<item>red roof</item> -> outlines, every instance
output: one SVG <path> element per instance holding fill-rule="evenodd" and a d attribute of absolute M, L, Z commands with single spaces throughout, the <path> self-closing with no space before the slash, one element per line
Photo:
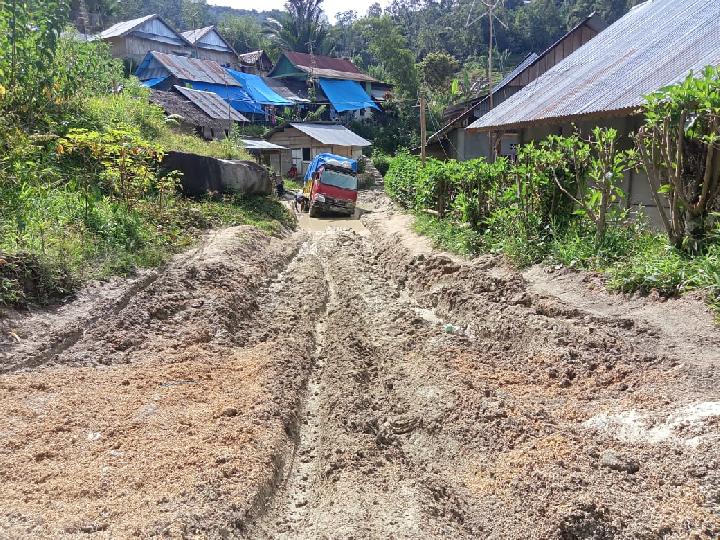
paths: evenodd
<path fill-rule="evenodd" d="M 349 59 L 336 58 L 311 54 L 288 51 L 283 53 L 289 61 L 301 70 L 313 75 L 320 77 L 361 81 L 376 81 L 375 79 L 359 70 Z"/>

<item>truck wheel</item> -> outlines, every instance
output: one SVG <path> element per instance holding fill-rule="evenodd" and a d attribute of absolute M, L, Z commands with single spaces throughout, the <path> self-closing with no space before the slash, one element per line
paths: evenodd
<path fill-rule="evenodd" d="M 318 217 L 319 215 L 319 211 L 316 205 L 315 204 L 311 204 L 309 210 L 309 217 L 314 218 Z"/>

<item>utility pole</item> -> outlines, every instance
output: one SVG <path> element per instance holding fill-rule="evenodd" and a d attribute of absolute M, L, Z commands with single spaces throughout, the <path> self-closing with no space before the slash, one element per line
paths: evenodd
<path fill-rule="evenodd" d="M 424 167 L 426 160 L 426 146 L 427 142 L 426 121 L 426 101 L 424 96 L 421 92 L 420 99 L 420 120 L 421 142 L 421 158 L 422 164 Z"/>
<path fill-rule="evenodd" d="M 474 0 L 470 10 L 465 24 L 465 28 L 469 28 L 486 16 L 488 17 L 489 23 L 488 64 L 487 68 L 489 109 L 493 109 L 493 88 L 492 75 L 494 28 L 494 24 L 495 20 L 507 29 L 507 25 L 495 15 L 495 10 L 504 4 L 504 0 L 480 0 L 486 11 L 471 21 L 471 16 L 476 4 L 476 0 Z"/>
<path fill-rule="evenodd" d="M 493 20 L 494 16 L 493 11 L 498 2 L 491 7 L 488 7 L 489 13 L 489 40 L 488 63 L 489 105 L 489 110 L 493 110 L 493 82 L 492 78 L 493 34 Z M 488 6 L 487 2 L 485 6 Z"/>

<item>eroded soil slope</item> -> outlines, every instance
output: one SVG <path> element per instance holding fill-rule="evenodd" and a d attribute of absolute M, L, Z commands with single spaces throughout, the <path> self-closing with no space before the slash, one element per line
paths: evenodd
<path fill-rule="evenodd" d="M 29 329 L 23 336 L 20 317 L 5 322 L 0 408 L 6 420 L 0 428 L 0 530 L 7 537 L 51 537 L 95 534 L 100 538 L 155 535 L 256 538 L 672 538 L 720 537 L 720 376 L 713 361 L 694 362 L 684 349 L 674 354 L 657 328 L 620 315 L 579 309 L 530 287 L 524 277 L 485 257 L 467 263 L 430 251 L 382 211 L 362 217 L 365 227 L 327 228 L 272 239 L 252 229 L 230 229 L 209 240 L 202 249 L 178 259 L 131 294 L 106 297 L 63 328 L 26 319 Z"/>

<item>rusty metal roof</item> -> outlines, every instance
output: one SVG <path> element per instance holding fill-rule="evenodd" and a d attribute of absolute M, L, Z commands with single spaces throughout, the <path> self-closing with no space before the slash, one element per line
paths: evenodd
<path fill-rule="evenodd" d="M 196 82 L 201 82 L 217 84 L 229 86 L 239 86 L 239 83 L 224 70 L 218 63 L 213 61 L 186 57 L 153 51 L 149 53 L 166 69 L 174 76 L 178 79 Z M 143 60 L 143 64 L 147 63 Z"/>
<path fill-rule="evenodd" d="M 698 72 L 708 65 L 720 65 L 720 2 L 716 0 L 649 0 L 633 9 L 618 21 L 510 98 L 469 126 L 469 130 L 487 130 L 503 127 L 517 127 L 541 121 L 547 122 L 587 116 L 616 114 L 622 111 L 630 112 L 642 106 L 644 96 L 664 86 L 680 81 L 692 71 Z"/>
<path fill-rule="evenodd" d="M 168 114 L 175 115 L 179 115 L 187 123 L 194 126 L 203 126 L 220 129 L 227 129 L 227 117 L 222 121 L 212 118 L 190 101 L 178 93 L 165 91 L 151 90 L 150 101 L 159 106 Z"/>
<path fill-rule="evenodd" d="M 250 122 L 247 118 L 234 109 L 229 103 L 225 101 L 216 94 L 211 92 L 196 90 L 176 85 L 174 88 L 210 117 L 217 120 L 230 120 L 238 122 Z"/>
<path fill-rule="evenodd" d="M 288 60 L 294 65 L 303 71 L 317 77 L 364 81 L 375 82 L 375 79 L 359 70 L 349 59 L 335 58 L 319 55 L 313 55 L 297 52 L 287 51 L 283 53 Z"/>

